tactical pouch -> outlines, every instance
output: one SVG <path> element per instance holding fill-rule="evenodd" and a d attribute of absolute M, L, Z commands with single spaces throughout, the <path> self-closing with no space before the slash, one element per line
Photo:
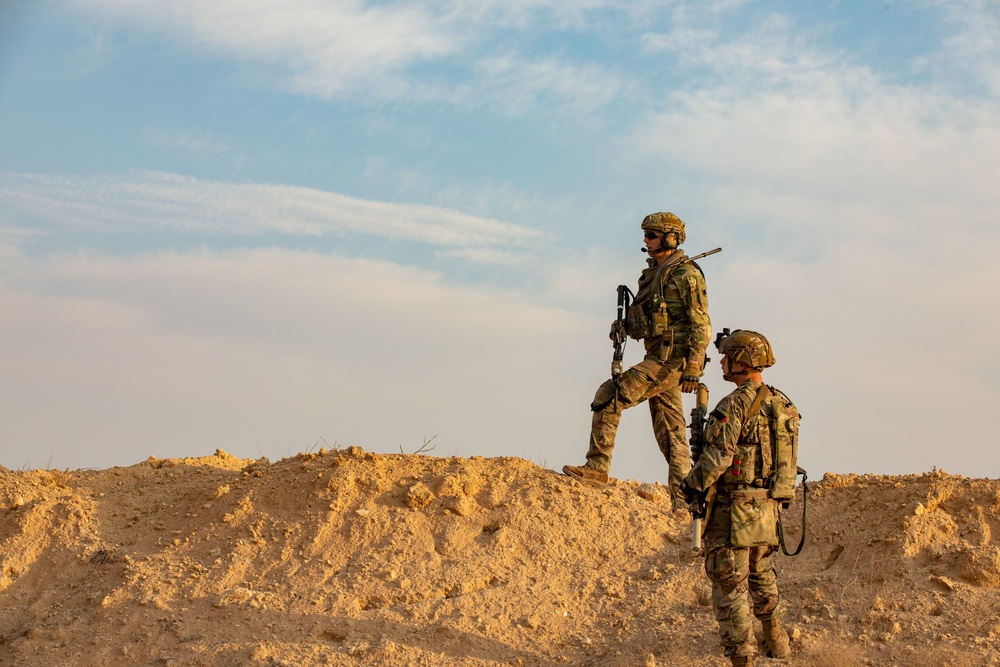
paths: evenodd
<path fill-rule="evenodd" d="M 730 541 L 732 547 L 778 546 L 777 519 L 777 503 L 768 497 L 768 489 L 739 489 L 731 491 L 731 518 Z"/>
<path fill-rule="evenodd" d="M 626 324 L 626 328 L 628 336 L 636 340 L 641 340 L 650 337 L 650 325 L 641 303 L 631 305 L 627 311 Z"/>
<path fill-rule="evenodd" d="M 781 396 L 776 396 L 769 401 L 772 414 L 771 426 L 773 430 L 773 469 L 770 496 L 777 500 L 789 500 L 793 498 L 796 484 L 797 464 L 798 434 L 800 416 L 794 405 L 783 400 Z"/>
<path fill-rule="evenodd" d="M 727 484 L 751 484 L 757 477 L 756 470 L 758 467 L 757 455 L 758 449 L 757 445 L 751 444 L 746 445 L 738 445 L 731 466 L 723 473 L 723 481 Z"/>
<path fill-rule="evenodd" d="M 658 349 L 655 355 L 661 362 L 665 364 L 669 361 L 674 350 L 674 343 L 673 332 L 669 328 L 663 336 Z M 670 369 L 673 370 L 679 370 L 677 369 Z"/>
<path fill-rule="evenodd" d="M 664 335 L 669 329 L 669 316 L 665 300 L 660 296 L 653 296 L 650 321 L 650 334 L 654 337 Z"/>

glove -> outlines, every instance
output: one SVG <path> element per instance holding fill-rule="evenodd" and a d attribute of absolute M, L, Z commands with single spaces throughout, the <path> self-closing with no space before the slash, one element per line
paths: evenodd
<path fill-rule="evenodd" d="M 681 379 L 681 389 L 683 393 L 692 393 L 696 392 L 699 384 L 702 371 L 701 366 L 697 361 L 688 361 Z"/>
<path fill-rule="evenodd" d="M 625 323 L 617 320 L 613 320 L 611 328 L 609 338 L 616 344 L 620 343 L 626 339 Z"/>
<path fill-rule="evenodd" d="M 688 505 L 692 504 L 698 495 L 697 491 L 691 487 L 686 478 L 680 482 L 679 489 L 685 500 Z"/>

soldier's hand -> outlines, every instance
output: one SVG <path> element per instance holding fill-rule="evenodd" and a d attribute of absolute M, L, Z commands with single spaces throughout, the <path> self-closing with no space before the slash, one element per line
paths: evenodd
<path fill-rule="evenodd" d="M 679 489 L 684 498 L 686 503 L 690 506 L 694 501 L 699 493 L 696 490 L 692 488 L 686 478 L 680 482 Z"/>
<path fill-rule="evenodd" d="M 612 322 L 609 338 L 616 344 L 620 343 L 626 339 L 626 334 L 624 322 L 616 320 Z"/>
<path fill-rule="evenodd" d="M 697 362 L 689 361 L 686 365 L 681 381 L 681 389 L 683 393 L 695 393 L 700 383 L 701 367 Z"/>

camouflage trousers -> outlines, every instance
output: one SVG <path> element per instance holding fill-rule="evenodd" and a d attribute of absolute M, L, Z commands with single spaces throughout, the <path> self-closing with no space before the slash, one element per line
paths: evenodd
<path fill-rule="evenodd" d="M 679 486 L 692 467 L 687 439 L 680 384 L 684 363 L 682 359 L 669 359 L 664 363 L 648 358 L 624 372 L 619 378 L 617 402 L 615 398 L 615 382 L 609 379 L 598 388 L 592 405 L 593 417 L 587 460 L 588 466 L 604 472 L 609 472 L 616 435 L 623 410 L 648 401 L 654 434 L 660 450 L 668 464 L 668 484 L 675 507 L 686 507 Z"/>
<path fill-rule="evenodd" d="M 703 542 L 705 551 L 705 571 L 712 584 L 712 601 L 716 616 L 722 645 L 727 656 L 749 656 L 755 654 L 756 646 L 753 631 L 753 616 L 762 621 L 780 619 L 782 608 L 772 556 L 777 547 L 767 546 L 735 548 L 730 546 L 731 508 L 724 493 L 720 493 L 705 531 Z"/>

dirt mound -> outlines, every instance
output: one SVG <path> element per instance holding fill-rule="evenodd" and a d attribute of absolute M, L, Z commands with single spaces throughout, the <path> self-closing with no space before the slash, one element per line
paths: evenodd
<path fill-rule="evenodd" d="M 223 452 L 202 459 L 150 460 L 132 467 L 93 471 L 0 471 L 0 663 L 19 666 L 102 665 L 727 665 L 718 646 L 708 584 L 689 547 L 689 519 L 671 512 L 663 487 L 620 481 L 598 491 L 523 460 L 376 455 L 355 449 L 301 455 L 275 463 L 237 459 Z M 807 545 L 797 558 L 778 557 L 779 575 L 794 636 L 792 665 L 1000 665 L 1000 552 L 994 537 L 1000 529 L 1000 482 L 933 474 L 903 477 L 833 476 L 811 486 Z M 798 536 L 798 505 L 787 512 L 789 538 Z"/>

